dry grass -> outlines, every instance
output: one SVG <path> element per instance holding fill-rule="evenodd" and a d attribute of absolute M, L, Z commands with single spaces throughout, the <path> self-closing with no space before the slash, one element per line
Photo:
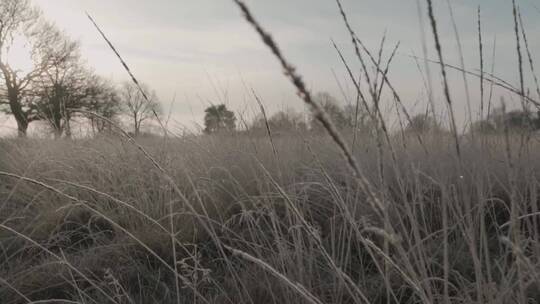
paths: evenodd
<path fill-rule="evenodd" d="M 188 201 L 181 200 L 162 174 L 138 149 L 127 142 L 106 138 L 76 141 L 5 140 L 1 142 L 0 188 L 1 228 L 0 277 L 7 283 L 0 286 L 2 303 L 27 303 L 22 295 L 31 300 L 64 299 L 86 303 L 207 303 L 301 303 L 307 302 L 340 303 L 347 302 L 398 303 L 439 302 L 444 298 L 444 283 L 448 283 L 448 298 L 454 303 L 475 303 L 481 291 L 483 302 L 509 303 L 517 294 L 518 266 L 524 271 L 521 280 L 527 298 L 538 301 L 539 252 L 538 183 L 540 165 L 532 152 L 512 161 L 514 169 L 520 173 L 513 182 L 506 160 L 505 139 L 497 137 L 487 138 L 481 148 L 463 141 L 463 172 L 459 172 L 456 158 L 449 152 L 453 145 L 452 136 L 425 139 L 432 148 L 428 157 L 412 137 L 408 148 L 397 151 L 399 171 L 386 159 L 384 188 L 378 184 L 376 141 L 361 138 L 364 147 L 355 154 L 368 182 L 378 186 L 377 191 L 384 194 L 391 228 L 386 225 L 339 157 L 340 152 L 329 138 L 306 134 L 304 143 L 296 135 L 275 137 L 274 143 L 280 152 L 281 166 L 276 166 L 271 146 L 266 138 L 251 138 L 246 135 L 189 139 L 146 139 L 140 143 L 168 173 Z M 509 234 L 511 205 L 519 218 L 519 243 Z M 510 145 L 515 154 L 521 143 L 517 137 Z M 528 151 L 535 151 L 539 145 L 530 142 Z M 480 264 L 481 279 L 475 269 L 475 260 Z M 447 282 L 443 281 L 444 267 L 448 267 Z M 444 224 L 442 205 L 448 208 Z M 450 246 L 442 246 L 444 234 Z M 255 145 L 257 152 L 244 150 Z"/>

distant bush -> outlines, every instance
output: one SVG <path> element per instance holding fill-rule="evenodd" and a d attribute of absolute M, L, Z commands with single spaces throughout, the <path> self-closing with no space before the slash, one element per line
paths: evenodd
<path fill-rule="evenodd" d="M 267 124 L 273 134 L 278 134 L 290 132 L 302 132 L 307 130 L 307 125 L 302 115 L 296 112 L 292 111 L 279 111 L 268 118 L 268 121 L 265 121 L 264 115 L 259 115 L 254 121 L 251 126 L 251 130 L 259 134 L 263 134 L 266 132 Z"/>
<path fill-rule="evenodd" d="M 431 115 L 425 114 L 419 114 L 412 117 L 405 129 L 405 132 L 422 133 L 431 132 L 435 132 L 435 133 L 443 131 L 443 128 L 436 118 L 432 117 Z"/>
<path fill-rule="evenodd" d="M 472 125 L 472 131 L 486 134 L 501 133 L 506 129 L 511 132 L 535 131 L 540 129 L 540 112 L 535 113 L 521 110 L 515 110 L 507 112 L 501 108 L 499 108 L 494 110 L 488 119 L 483 120 L 476 122 Z"/>

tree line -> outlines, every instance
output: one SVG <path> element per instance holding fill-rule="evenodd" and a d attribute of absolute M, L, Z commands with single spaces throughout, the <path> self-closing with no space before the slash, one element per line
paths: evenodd
<path fill-rule="evenodd" d="M 310 116 L 306 119 L 302 114 L 291 110 L 283 111 L 279 111 L 268 117 L 267 117 L 261 104 L 261 114 L 257 115 L 250 123 L 244 122 L 243 128 L 253 132 L 266 132 L 267 128 L 277 133 L 292 131 L 306 131 L 323 132 L 323 127 L 319 121 Z M 341 106 L 339 101 L 329 93 L 325 92 L 321 92 L 316 94 L 314 98 L 322 107 L 339 129 L 351 129 L 355 127 L 359 130 L 368 132 L 372 130 L 371 125 L 373 122 L 369 118 L 367 111 L 361 107 L 357 109 L 355 105 L 350 105 Z M 205 111 L 204 124 L 204 132 L 208 134 L 235 131 L 237 128 L 237 118 L 235 113 L 227 108 L 226 104 L 210 105 Z"/>
<path fill-rule="evenodd" d="M 160 114 L 160 104 L 156 93 L 146 85 L 138 86 L 128 81 L 118 86 L 98 75 L 86 65 L 81 55 L 80 44 L 69 37 L 52 23 L 45 19 L 40 9 L 32 5 L 30 0 L 0 0 L 0 111 L 12 117 L 16 121 L 18 136 L 26 136 L 30 124 L 39 121 L 47 125 L 55 137 L 71 137 L 73 121 L 84 122 L 93 134 L 111 131 L 111 121 L 121 124 L 122 118 L 133 126 L 132 133 L 136 136 L 142 132 L 143 125 Z M 377 120 L 370 116 L 370 110 L 360 105 L 350 104 L 343 106 L 330 94 L 324 92 L 316 94 L 315 98 L 339 129 L 354 129 L 360 132 L 372 132 L 377 129 Z M 488 133 L 500 132 L 506 128 L 510 130 L 540 130 L 540 116 L 536 113 L 521 111 L 506 112 L 497 108 L 487 119 L 473 123 L 470 129 L 477 132 Z M 269 129 L 276 133 L 294 130 L 304 130 L 319 131 L 323 129 L 319 122 L 312 118 L 304 119 L 304 115 L 290 111 L 281 111 L 271 116 L 259 115 L 249 126 L 244 122 L 246 129 L 264 132 Z M 237 118 L 234 112 L 228 109 L 224 104 L 210 106 L 205 110 L 204 125 L 204 132 L 208 134 L 236 130 Z M 429 130 L 444 131 L 437 119 L 421 114 L 411 118 L 404 127 L 404 131 L 423 132 Z M 20 68 L 13 60 L 14 44 L 17 39 L 23 39 L 28 49 L 28 60 L 32 63 L 29 69 Z"/>
<path fill-rule="evenodd" d="M 518 110 L 506 111 L 503 107 L 492 109 L 487 118 L 469 124 L 468 132 L 483 134 L 500 134 L 506 131 L 511 132 L 528 132 L 540 130 L 540 111 L 534 112 L 527 110 Z M 319 92 L 314 97 L 314 101 L 320 104 L 339 130 L 354 130 L 358 133 L 371 134 L 377 130 L 377 121 L 370 116 L 370 110 L 361 105 L 357 106 L 352 104 L 340 105 L 340 101 L 327 92 Z M 302 114 L 291 110 L 285 111 L 279 111 L 267 117 L 261 104 L 261 113 L 249 124 L 243 121 L 243 128 L 253 133 L 265 134 L 268 130 L 277 135 L 293 131 L 300 132 L 308 131 L 313 132 L 324 132 L 323 127 L 318 120 L 310 116 L 306 119 Z M 228 109 L 225 104 L 209 106 L 205 111 L 204 125 L 205 123 L 204 133 L 209 134 L 237 131 L 237 118 L 234 112 Z M 412 116 L 402 124 L 402 131 L 406 133 L 445 133 L 449 132 L 440 120 L 426 112 Z"/>
<path fill-rule="evenodd" d="M 126 82 L 119 86 L 97 75 L 86 65 L 81 56 L 79 43 L 74 41 L 52 23 L 45 19 L 40 9 L 32 5 L 29 0 L 1 0 L 0 5 L 0 111 L 14 118 L 19 136 L 26 136 L 29 125 L 36 121 L 45 122 L 50 128 L 55 137 L 70 137 L 72 133 L 71 123 L 75 120 L 83 120 L 88 123 L 92 132 L 104 132 L 110 129 L 110 121 L 118 121 L 120 115 L 128 117 L 132 124 L 134 134 L 140 133 L 143 123 L 159 112 L 159 103 L 156 94 L 145 85 L 140 88 L 134 84 Z M 28 50 L 28 54 L 11 54 L 17 51 L 12 49 L 16 40 L 23 40 Z M 18 66 L 14 56 L 25 56 L 32 63 L 30 69 L 26 70 Z M 144 98 L 141 89 L 145 92 L 148 99 Z"/>

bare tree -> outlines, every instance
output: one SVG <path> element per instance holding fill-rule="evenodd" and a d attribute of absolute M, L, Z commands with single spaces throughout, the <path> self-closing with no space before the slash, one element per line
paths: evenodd
<path fill-rule="evenodd" d="M 94 135 L 97 133 L 112 132 L 112 127 L 109 121 L 115 121 L 117 120 L 118 116 L 122 111 L 120 97 L 120 95 L 116 87 L 103 78 L 93 75 L 95 76 L 89 79 L 88 86 L 89 94 L 83 108 L 87 111 L 84 115 L 89 121 L 91 129 Z M 88 112 L 97 114 L 99 115 L 99 117 L 88 113 Z M 108 121 L 104 120 L 105 117 Z"/>
<path fill-rule="evenodd" d="M 119 111 L 119 101 L 116 89 L 85 66 L 81 58 L 79 44 L 68 37 L 62 32 L 45 23 L 49 28 L 39 32 L 42 36 L 37 41 L 46 43 L 35 45 L 35 48 L 41 52 L 43 64 L 38 84 L 34 84 L 34 89 L 39 92 L 38 105 L 38 117 L 47 121 L 52 128 L 56 137 L 64 136 L 71 137 L 71 124 L 72 118 L 90 118 L 91 127 L 101 133 L 109 124 L 101 119 L 95 120 L 96 116 L 88 115 L 89 111 L 111 120 Z"/>
<path fill-rule="evenodd" d="M 338 100 L 330 94 L 326 92 L 319 92 L 313 97 L 314 101 L 320 105 L 329 116 L 338 129 L 344 129 L 347 125 L 348 120 L 343 110 L 340 106 Z M 323 132 L 324 128 L 317 118 L 312 118 L 310 124 L 312 130 L 318 132 Z"/>
<path fill-rule="evenodd" d="M 3 94 L 0 103 L 4 105 L 0 110 L 12 115 L 17 123 L 19 136 L 25 136 L 29 124 L 33 121 L 43 119 L 46 112 L 45 118 L 52 119 L 55 130 L 60 130 L 61 119 L 66 117 L 65 105 L 66 87 L 63 82 L 67 79 L 73 80 L 73 74 L 70 67 L 78 67 L 78 44 L 68 39 L 55 25 L 44 20 L 40 11 L 27 0 L 1 0 L 0 5 L 0 78 L 2 82 L 0 90 Z M 28 44 L 29 52 L 27 60 L 32 62 L 30 69 L 26 71 L 15 65 L 17 64 L 10 61 L 10 53 L 13 43 L 17 38 L 21 38 Z M 49 107 L 49 111 L 43 112 L 44 100 L 55 100 L 56 105 Z M 23 53 L 16 56 L 24 56 Z"/>
<path fill-rule="evenodd" d="M 86 97 L 90 96 L 92 93 L 89 83 L 93 77 L 92 73 L 84 68 L 79 55 L 79 45 L 55 29 L 51 29 L 47 31 L 48 35 L 52 35 L 56 38 L 51 39 L 52 43 L 42 46 L 42 52 L 47 53 L 47 68 L 43 70 L 39 79 L 39 83 L 35 85 L 35 90 L 39 91 L 38 108 L 38 115 L 43 119 L 47 120 L 54 131 L 56 137 L 60 137 L 65 132 L 66 136 L 71 136 L 70 121 L 73 115 L 77 114 L 77 110 L 81 109 L 87 101 Z"/>
<path fill-rule="evenodd" d="M 82 110 L 89 110 L 112 117 L 117 111 L 118 99 L 114 89 L 101 80 L 85 67 L 81 59 L 79 48 L 79 44 L 68 37 L 53 24 L 44 20 L 40 11 L 32 5 L 29 0 L 0 0 L 0 110 L 13 116 L 17 123 L 19 136 L 25 136 L 30 122 L 37 120 L 46 120 L 52 128 L 56 137 L 71 135 L 70 122 L 73 116 L 86 117 Z M 29 52 L 27 60 L 33 62 L 29 70 L 24 70 L 16 66 L 17 62 L 10 62 L 14 54 L 9 54 L 18 50 L 12 48 L 17 38 L 22 38 L 28 45 Z M 15 56 L 24 56 L 19 53 Z"/>
<path fill-rule="evenodd" d="M 151 91 L 147 85 L 141 85 L 142 89 L 149 100 L 146 100 L 138 86 L 130 82 L 124 82 L 120 91 L 120 98 L 124 111 L 129 117 L 132 122 L 134 127 L 133 132 L 135 136 L 139 135 L 144 122 L 156 116 L 160 111 L 160 105 L 155 91 Z"/>
<path fill-rule="evenodd" d="M 412 117 L 407 127 L 406 127 L 405 131 L 410 132 L 417 133 L 436 132 L 436 133 L 440 132 L 444 129 L 438 120 L 427 113 L 419 114 Z"/>
<path fill-rule="evenodd" d="M 30 122 L 37 119 L 35 109 L 33 105 L 34 98 L 29 87 L 34 79 L 40 73 L 35 70 L 31 71 L 25 75 L 21 70 L 16 67 L 11 66 L 8 57 L 11 45 L 18 36 L 34 36 L 36 24 L 40 22 L 40 12 L 32 6 L 28 0 L 2 0 L 0 3 L 0 77 L 3 85 L 0 89 L 0 106 L 4 106 L 0 110 L 13 115 L 17 123 L 19 136 L 24 136 Z M 32 56 L 36 56 L 37 53 L 32 52 Z"/>
<path fill-rule="evenodd" d="M 285 111 L 280 111 L 274 114 L 265 121 L 265 118 L 262 116 L 257 117 L 254 121 L 251 128 L 252 130 L 260 132 L 266 132 L 266 123 L 272 132 L 276 132 L 276 134 L 285 134 L 289 132 L 302 132 L 307 130 L 307 125 L 302 115 L 290 109 Z"/>

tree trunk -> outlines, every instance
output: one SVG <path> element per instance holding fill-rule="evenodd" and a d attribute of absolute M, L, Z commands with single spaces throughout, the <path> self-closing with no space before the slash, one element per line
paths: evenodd
<path fill-rule="evenodd" d="M 140 126 L 138 122 L 138 120 L 137 113 L 134 113 L 134 135 L 136 138 L 139 134 L 140 130 Z"/>
<path fill-rule="evenodd" d="M 17 120 L 18 132 L 18 137 L 26 137 L 27 135 L 28 123 L 24 122 L 26 121 L 21 121 Z"/>
<path fill-rule="evenodd" d="M 55 139 L 59 138 L 62 136 L 63 130 L 62 121 L 62 117 L 58 114 L 60 113 L 55 112 L 51 118 L 52 128 L 53 126 L 54 131 L 54 135 Z"/>
<path fill-rule="evenodd" d="M 14 117 L 17 123 L 18 129 L 18 137 L 25 137 L 27 133 L 28 125 L 28 121 L 26 116 L 19 101 L 19 96 L 17 88 L 8 88 L 8 95 L 10 110 Z"/>
<path fill-rule="evenodd" d="M 11 114 L 13 115 L 17 123 L 18 129 L 18 137 L 25 137 L 27 133 L 28 125 L 27 113 L 25 113 L 22 107 L 20 99 L 20 91 L 18 85 L 6 66 L 0 62 L 0 69 L 3 73 L 7 90 L 8 100 Z"/>
<path fill-rule="evenodd" d="M 72 135 L 70 121 L 70 117 L 66 115 L 68 114 L 66 113 L 64 126 L 65 132 L 67 138 L 71 138 Z"/>
<path fill-rule="evenodd" d="M 50 121 L 54 130 L 54 136 L 56 139 L 61 137 L 63 133 L 65 124 L 63 126 L 63 119 L 62 102 L 59 90 L 57 86 L 58 85 L 54 85 L 54 90 L 52 96 L 49 101 Z"/>

